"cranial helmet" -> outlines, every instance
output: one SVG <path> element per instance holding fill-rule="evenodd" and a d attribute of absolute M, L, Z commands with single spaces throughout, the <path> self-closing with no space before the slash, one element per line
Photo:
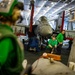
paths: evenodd
<path fill-rule="evenodd" d="M 12 14 L 12 12 L 14 7 L 18 2 L 18 0 L 1 0 L 0 3 L 0 15 L 7 16 L 13 15 Z"/>

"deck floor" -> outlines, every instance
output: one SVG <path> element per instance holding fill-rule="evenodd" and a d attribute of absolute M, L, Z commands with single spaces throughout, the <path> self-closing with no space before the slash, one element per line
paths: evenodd
<path fill-rule="evenodd" d="M 27 59 L 28 63 L 28 64 L 32 64 L 39 58 L 40 58 L 41 55 L 45 52 L 47 52 L 47 50 L 43 49 L 39 52 L 33 52 L 27 51 L 25 48 L 25 59 Z M 61 62 L 66 65 L 67 65 L 69 55 L 70 51 L 71 50 L 67 49 L 63 48 L 61 54 Z"/>

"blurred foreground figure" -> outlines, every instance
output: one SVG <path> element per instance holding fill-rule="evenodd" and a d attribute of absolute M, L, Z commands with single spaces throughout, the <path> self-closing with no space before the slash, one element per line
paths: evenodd
<path fill-rule="evenodd" d="M 15 23 L 19 18 L 21 16 L 20 13 L 22 9 L 23 11 L 23 3 L 19 2 L 17 1 L 19 0 L 4 0 L 0 1 L 0 75 L 20 75 L 21 72 L 23 68 L 22 67 L 22 61 L 24 60 L 24 56 L 23 52 L 24 54 L 23 50 L 23 46 L 17 38 L 13 33 L 13 31 L 11 27 L 13 25 L 15 25 Z"/>
<path fill-rule="evenodd" d="M 61 62 L 50 59 L 42 58 L 41 58 L 37 60 L 33 63 L 32 68 L 32 74 L 39 75 L 75 75 L 75 72 L 73 71 L 69 68 L 63 64 Z"/>

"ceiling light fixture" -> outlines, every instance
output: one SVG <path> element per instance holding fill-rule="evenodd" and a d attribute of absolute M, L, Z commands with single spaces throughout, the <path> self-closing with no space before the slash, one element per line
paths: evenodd
<path fill-rule="evenodd" d="M 36 14 L 34 11 L 34 17 L 38 14 L 41 9 L 47 1 L 46 1 L 42 2 L 42 3 L 40 8 L 38 8 L 38 12 Z M 36 7 L 36 9 L 35 12 L 37 9 Z"/>
<path fill-rule="evenodd" d="M 36 20 L 40 19 L 38 18 L 44 15 L 56 5 L 61 1 L 57 1 L 59 2 L 51 2 L 52 6 L 51 7 L 47 6 L 46 9 L 45 13 L 44 11 L 43 14 L 38 16 Z"/>
<path fill-rule="evenodd" d="M 67 5 L 68 4 L 65 4 L 63 5 L 56 10 L 51 14 L 48 16 L 52 16 L 61 9 Z"/>

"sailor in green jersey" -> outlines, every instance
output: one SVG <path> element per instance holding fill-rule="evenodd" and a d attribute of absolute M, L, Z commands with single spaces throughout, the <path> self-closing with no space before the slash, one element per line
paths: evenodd
<path fill-rule="evenodd" d="M 64 38 L 65 30 L 62 30 L 61 33 L 58 34 L 56 38 L 58 43 L 58 45 L 57 49 L 59 56 L 61 53 L 61 51 Z"/>
<path fill-rule="evenodd" d="M 13 33 L 13 31 L 11 27 L 13 25 L 15 25 L 15 23 L 19 18 L 21 16 L 20 13 L 22 9 L 23 11 L 23 3 L 19 2 L 16 0 L 10 0 L 10 3 L 9 0 L 6 0 L 1 2 L 0 3 L 0 7 L 1 7 L 0 10 L 0 75 L 20 75 L 21 72 L 23 68 L 22 66 L 22 62 L 24 59 L 24 55 L 23 46 L 20 42 L 19 40 L 18 42 L 17 35 L 16 37 Z M 2 7 L 1 4 L 2 2 L 3 6 Z M 5 2 L 7 1 L 7 3 Z M 4 7 L 5 6 L 7 7 Z"/>
<path fill-rule="evenodd" d="M 48 47 L 46 48 L 49 48 L 51 54 L 52 53 L 56 53 L 57 43 L 57 41 L 55 35 L 52 35 L 51 39 L 48 41 Z"/>

